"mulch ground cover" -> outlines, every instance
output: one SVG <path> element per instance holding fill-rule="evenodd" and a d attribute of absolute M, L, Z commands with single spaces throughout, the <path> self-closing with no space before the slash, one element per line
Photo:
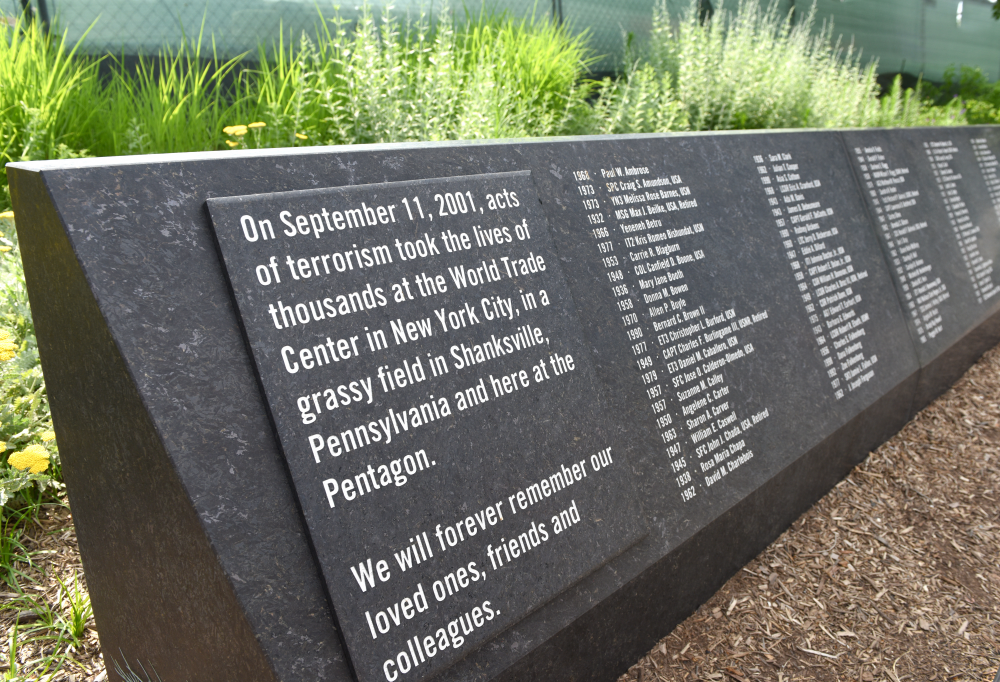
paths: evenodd
<path fill-rule="evenodd" d="M 743 682 L 751 680 L 843 682 L 963 681 L 992 682 L 1000 664 L 1000 430 L 1000 347 L 989 352 L 953 387 L 880 448 L 723 587 L 694 614 L 668 634 L 617 682 Z M 21 580 L 24 590 L 42 609 L 23 608 L 23 596 L 0 591 L 0 677 L 6 672 L 14 623 L 29 639 L 20 641 L 16 658 L 24 678 L 68 682 L 102 682 L 107 679 L 93 620 L 77 646 L 49 637 L 36 612 L 66 613 L 68 602 L 65 587 L 83 574 L 68 508 L 52 506 L 31 525 L 22 541 L 35 553 L 32 566 L 17 566 L 35 581 Z M 49 660 L 48 672 L 36 666 Z M 53 676 L 53 660 L 62 666 Z"/>

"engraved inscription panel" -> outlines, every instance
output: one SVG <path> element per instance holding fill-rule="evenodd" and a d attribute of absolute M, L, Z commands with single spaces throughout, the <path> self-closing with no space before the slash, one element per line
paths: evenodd
<path fill-rule="evenodd" d="M 643 531 L 623 453 L 611 436 L 593 368 L 529 172 L 513 172 L 215 199 L 207 203 L 252 354 L 354 667 L 362 680 L 421 680 L 446 668 L 641 538 Z"/>

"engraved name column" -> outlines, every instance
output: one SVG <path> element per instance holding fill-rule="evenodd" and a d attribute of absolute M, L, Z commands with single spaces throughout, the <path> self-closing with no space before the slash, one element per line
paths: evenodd
<path fill-rule="evenodd" d="M 949 223 L 952 228 L 973 286 L 977 302 L 982 303 L 993 297 L 1000 291 L 1000 287 L 993 280 L 994 262 L 982 255 L 978 241 L 981 230 L 971 219 L 969 209 L 960 192 L 959 186 L 962 176 L 953 169 L 951 162 L 960 151 L 951 140 L 924 142 L 924 147 L 932 169 L 938 189 L 946 208 Z"/>
<path fill-rule="evenodd" d="M 974 153 L 983 176 L 984 181 L 988 189 L 992 205 L 996 214 L 1000 219 L 1000 171 L 1000 164 L 995 154 L 991 151 L 985 138 L 973 138 L 971 141 Z"/>
<path fill-rule="evenodd" d="M 684 501 L 692 499 L 753 459 L 755 452 L 744 435 L 771 415 L 767 407 L 737 406 L 727 369 L 755 352 L 754 344 L 745 339 L 751 328 L 768 320 L 768 310 L 739 311 L 735 308 L 715 309 L 700 301 L 687 282 L 708 256 L 699 245 L 710 228 L 698 219 L 699 202 L 682 176 L 641 166 L 626 165 L 574 173 L 589 225 L 622 321 L 625 337 L 641 372 L 642 389 L 649 404 L 671 473 Z M 603 195 L 607 203 L 603 207 L 598 196 Z"/>
<path fill-rule="evenodd" d="M 909 179 L 910 169 L 906 167 L 890 167 L 881 146 L 855 147 L 854 152 L 860 167 L 864 184 L 874 207 L 876 218 L 888 248 L 892 267 L 902 289 L 906 307 L 915 325 L 921 344 L 936 337 L 944 328 L 940 305 L 951 297 L 943 280 L 933 272 L 933 265 L 926 259 L 922 245 L 918 240 L 919 234 L 929 226 L 927 220 L 919 220 L 922 213 L 918 206 L 919 190 Z"/>
<path fill-rule="evenodd" d="M 823 207 L 820 179 L 803 179 L 803 171 L 788 152 L 753 156 L 784 249 L 795 279 L 835 397 L 839 399 L 872 379 L 878 356 L 866 351 L 863 340 L 867 332 L 868 312 L 862 312 L 862 295 L 854 291 L 853 284 L 868 277 L 868 270 L 856 271 L 851 256 L 841 242 L 832 207 Z"/>

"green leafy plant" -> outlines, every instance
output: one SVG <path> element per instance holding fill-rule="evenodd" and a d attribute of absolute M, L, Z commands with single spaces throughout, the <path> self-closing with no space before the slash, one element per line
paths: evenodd
<path fill-rule="evenodd" d="M 79 58 L 74 47 L 70 49 L 62 38 L 47 33 L 39 22 L 26 23 L 19 17 L 12 25 L 0 21 L 0 150 L 0 185 L 5 189 L 0 201 L 0 210 L 10 207 L 4 164 L 10 161 L 63 158 L 74 155 L 101 111 L 88 104 L 101 96 L 97 61 Z"/>
<path fill-rule="evenodd" d="M 366 7 L 354 25 L 339 16 L 323 20 L 317 40 L 303 36 L 297 45 L 278 44 L 269 52 L 261 48 L 258 67 L 241 72 L 237 109 L 242 113 L 229 124 L 267 123 L 254 137 L 242 129 L 227 142 L 230 146 L 268 146 L 511 137 L 572 132 L 591 87 L 580 78 L 589 64 L 583 38 L 545 19 L 518 19 L 486 13 L 457 23 L 445 8 L 435 22 L 423 14 L 413 20 L 401 21 L 387 8 L 378 18 Z"/>
<path fill-rule="evenodd" d="M 964 109 L 965 117 L 970 124 L 993 124 L 1000 123 L 1000 82 L 991 82 L 983 71 L 978 67 L 961 66 L 957 68 L 953 65 L 945 70 L 942 84 L 938 87 L 931 86 L 926 88 L 926 96 L 937 105 Z"/>
<path fill-rule="evenodd" d="M 61 631 L 72 640 L 74 646 L 80 647 L 81 639 L 86 631 L 87 623 L 93 614 L 89 596 L 79 585 L 79 576 L 74 575 L 72 589 L 60 578 L 57 579 L 63 592 L 68 611 L 66 616 L 60 615 L 56 616 L 56 623 Z"/>
<path fill-rule="evenodd" d="M 889 91 L 879 100 L 878 107 L 872 110 L 867 121 L 869 125 L 886 127 L 893 126 L 907 126 L 962 125 L 968 122 L 960 101 L 956 99 L 939 106 L 933 105 L 930 100 L 924 97 L 922 92 L 923 84 L 919 82 L 916 89 L 903 89 L 901 83 L 901 76 L 897 75 Z"/>
<path fill-rule="evenodd" d="M 25 284 L 12 217 L 0 215 L 0 338 L 0 390 L 0 508 L 17 499 L 23 504 L 40 502 L 44 493 L 61 490 L 61 473 L 45 385 L 37 350 Z"/>

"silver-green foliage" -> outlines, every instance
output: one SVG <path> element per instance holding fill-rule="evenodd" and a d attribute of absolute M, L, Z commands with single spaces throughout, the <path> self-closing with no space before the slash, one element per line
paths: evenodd
<path fill-rule="evenodd" d="M 776 1 L 765 7 L 757 0 L 742 0 L 734 11 L 721 5 L 710 19 L 703 16 L 696 1 L 680 16 L 671 16 L 663 0 L 654 9 L 652 33 L 645 53 L 620 83 L 605 82 L 598 107 L 607 132 L 646 132 L 679 129 L 707 130 L 714 129 L 861 127 L 963 122 L 949 113 L 931 112 L 914 91 L 902 91 L 898 87 L 880 100 L 875 60 L 864 63 L 860 53 L 834 36 L 832 23 L 816 27 L 815 4 L 806 14 L 782 14 Z"/>
<path fill-rule="evenodd" d="M 764 9 L 758 0 L 743 0 L 734 12 L 721 5 L 710 20 L 701 21 L 696 4 L 692 4 L 684 15 L 672 21 L 662 0 L 654 11 L 654 25 L 648 61 L 658 70 L 673 74 L 677 82 L 677 98 L 684 103 L 692 129 L 731 129 L 854 126 L 863 125 L 868 108 L 877 102 L 876 64 L 861 65 L 861 55 L 833 40 L 831 24 L 814 33 L 815 7 L 793 23 L 793 14 L 782 14 L 776 1 Z"/>
<path fill-rule="evenodd" d="M 673 87 L 673 77 L 670 72 L 656 69 L 648 63 L 630 62 L 627 73 L 620 79 L 607 78 L 599 86 L 593 112 L 593 126 L 596 132 L 601 134 L 662 132 L 676 130 L 685 130 L 689 128 L 687 112 L 676 96 Z"/>
<path fill-rule="evenodd" d="M 546 20 L 486 16 L 455 23 L 447 13 L 434 22 L 423 15 L 412 21 L 402 21 L 386 9 L 379 18 L 366 9 L 353 27 L 339 17 L 324 22 L 317 41 L 304 36 L 297 46 L 280 45 L 270 54 L 261 49 L 259 69 L 243 72 L 239 105 L 241 119 L 230 123 L 266 122 L 268 128 L 247 141 L 250 145 L 331 144 L 537 136 L 573 132 L 578 113 L 584 109 L 588 86 L 579 79 L 586 66 L 584 39 Z"/>

